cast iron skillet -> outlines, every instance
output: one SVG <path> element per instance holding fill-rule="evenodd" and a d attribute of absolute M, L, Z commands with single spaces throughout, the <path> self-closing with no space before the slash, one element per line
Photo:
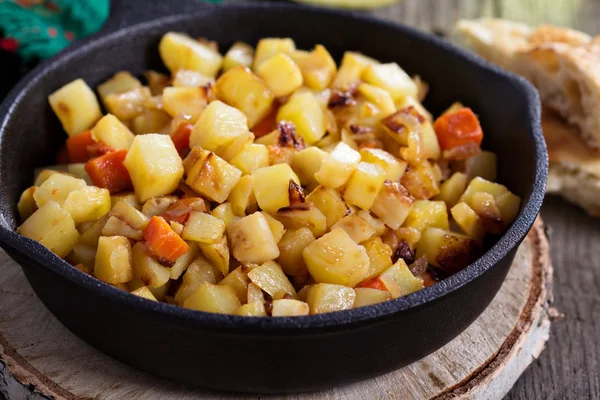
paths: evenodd
<path fill-rule="evenodd" d="M 283 393 L 322 389 L 380 375 L 420 359 L 453 339 L 479 316 L 497 292 L 509 268 L 517 248 L 533 224 L 542 203 L 547 173 L 547 155 L 539 124 L 540 104 L 535 90 L 523 80 L 503 72 L 437 38 L 409 28 L 350 13 L 284 4 L 237 4 L 225 6 L 205 6 L 189 1 L 130 1 L 115 4 L 112 19 L 104 32 L 75 46 L 40 66 L 24 79 L 2 104 L 0 111 L 0 244 L 22 267 L 29 282 L 43 303 L 65 326 L 94 347 L 134 367 L 177 381 L 227 391 Z M 137 75 L 149 67 L 162 69 L 156 48 L 161 35 L 170 30 L 182 31 L 216 40 L 225 49 L 237 39 L 255 43 L 260 37 L 291 36 L 302 49 L 322 42 L 338 59 L 345 49 L 359 50 L 382 61 L 396 61 L 411 73 L 419 73 L 432 87 L 426 106 L 438 113 L 457 99 L 469 105 L 480 115 L 486 135 L 484 146 L 499 155 L 499 181 L 524 198 L 521 213 L 508 232 L 489 246 L 489 250 L 468 268 L 434 286 L 391 302 L 349 311 L 298 318 L 252 318 L 204 313 L 148 301 L 113 288 L 77 271 L 42 246 L 15 233 L 18 220 L 16 205 L 21 191 L 32 183 L 33 168 L 53 163 L 54 155 L 65 135 L 47 103 L 46 95 L 79 76 L 93 87 L 119 70 L 128 70 Z"/>

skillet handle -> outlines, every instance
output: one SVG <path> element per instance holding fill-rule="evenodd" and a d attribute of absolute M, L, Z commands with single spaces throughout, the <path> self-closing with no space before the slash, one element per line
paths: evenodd
<path fill-rule="evenodd" d="M 181 14 L 197 13 L 203 10 L 213 8 L 214 4 L 209 4 L 200 0 L 136 0 L 111 0 L 111 4 L 110 15 L 107 21 L 100 30 L 98 34 L 103 35 L 139 23 L 166 16 Z"/>

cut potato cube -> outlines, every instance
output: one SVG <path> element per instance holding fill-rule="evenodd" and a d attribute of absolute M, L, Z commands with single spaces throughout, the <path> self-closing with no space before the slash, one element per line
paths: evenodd
<path fill-rule="evenodd" d="M 383 221 L 386 225 L 395 230 L 399 228 L 404 222 L 408 216 L 413 205 L 414 199 L 402 185 L 398 182 L 385 181 L 376 198 L 370 210 Z"/>
<path fill-rule="evenodd" d="M 317 147 L 312 146 L 295 153 L 292 162 L 292 168 L 302 182 L 309 190 L 313 190 L 318 184 L 317 180 L 315 179 L 315 175 L 319 170 L 327 154 L 326 152 Z"/>
<path fill-rule="evenodd" d="M 117 284 L 129 282 L 134 276 L 132 264 L 132 250 L 130 244 L 129 239 L 121 236 L 115 236 L 111 237 L 100 237 L 95 259 L 94 272 L 95 277 L 109 284 Z"/>
<path fill-rule="evenodd" d="M 59 119 L 64 129 L 69 136 L 78 134 L 91 128 L 102 116 L 101 110 L 94 92 L 89 87 L 82 79 L 77 79 L 60 88 L 49 96 L 48 100 L 52 109 Z"/>
<path fill-rule="evenodd" d="M 261 212 L 267 221 L 269 225 L 271 231 L 276 242 L 279 243 L 283 236 L 286 231 L 286 230 L 283 224 L 279 221 L 266 212 L 262 211 L 264 212 Z"/>
<path fill-rule="evenodd" d="M 389 229 L 384 222 L 378 218 L 373 216 L 370 211 L 364 210 L 360 210 L 362 211 L 358 211 L 357 215 L 368 223 L 374 228 L 375 232 L 374 236 L 380 237 Z"/>
<path fill-rule="evenodd" d="M 238 168 L 244 174 L 250 174 L 257 169 L 267 167 L 269 164 L 269 153 L 266 146 L 259 144 L 251 144 L 230 160 L 231 164 Z"/>
<path fill-rule="evenodd" d="M 200 146 L 205 149 L 210 151 L 219 152 L 223 150 L 233 142 L 239 136 L 248 133 L 248 124 L 246 116 L 239 110 L 220 101 L 213 101 L 206 107 L 196 123 L 191 133 L 190 142 L 190 147 Z"/>
<path fill-rule="evenodd" d="M 247 116 L 249 128 L 253 128 L 271 112 L 273 103 L 275 98 L 273 93 L 263 80 L 250 71 L 248 68 L 240 66 L 229 70 L 219 77 L 215 86 L 218 98 L 224 102 L 242 111 Z"/>
<path fill-rule="evenodd" d="M 309 305 L 302 301 L 291 299 L 281 299 L 273 301 L 271 316 L 276 317 L 281 317 L 298 316 L 309 315 L 310 309 Z"/>
<path fill-rule="evenodd" d="M 213 200 L 219 203 L 225 202 L 233 189 L 240 179 L 242 174 L 241 171 L 228 163 L 214 153 L 194 147 L 186 159 L 184 165 L 187 175 L 185 183 L 189 186 L 196 192 Z"/>
<path fill-rule="evenodd" d="M 299 67 L 301 71 L 305 85 L 314 90 L 323 90 L 329 87 L 336 73 L 336 64 L 330 54 L 324 46 L 320 45 L 316 45 L 313 51 L 304 55 L 299 57 L 295 57 L 296 53 L 292 54 L 292 57 Z"/>
<path fill-rule="evenodd" d="M 494 182 L 497 178 L 497 157 L 494 153 L 487 151 L 481 151 L 480 153 L 470 158 L 465 161 L 465 174 L 471 179 L 477 177 Z"/>
<path fill-rule="evenodd" d="M 356 295 L 354 289 L 344 286 L 335 284 L 319 283 L 311 287 L 307 294 L 307 302 L 310 308 L 310 314 L 316 314 L 339 311 L 350 309 L 353 307 Z"/>
<path fill-rule="evenodd" d="M 278 257 L 280 253 L 267 220 L 262 213 L 257 212 L 239 220 L 228 227 L 228 235 L 232 245 L 233 256 L 242 263 L 251 263 L 260 264 Z"/>
<path fill-rule="evenodd" d="M 281 222 L 286 229 L 298 229 L 303 227 L 307 227 L 310 229 L 314 236 L 318 238 L 324 235 L 327 230 L 327 219 L 319 209 L 314 206 L 309 206 L 309 209 L 283 209 L 274 214 L 273 213 L 274 218 Z"/>
<path fill-rule="evenodd" d="M 416 258 L 426 256 L 429 264 L 443 269 L 451 273 L 455 273 L 466 267 L 473 262 L 479 257 L 481 250 L 481 242 L 460 234 L 441 229 L 431 227 L 424 231 L 417 247 Z"/>
<path fill-rule="evenodd" d="M 359 53 L 347 51 L 344 55 L 336 76 L 332 84 L 332 88 L 343 90 L 343 91 L 350 90 L 358 85 L 361 79 L 361 77 L 366 68 L 370 66 L 379 64 L 379 62 L 373 59 Z"/>
<path fill-rule="evenodd" d="M 428 119 L 422 123 L 420 135 L 421 147 L 421 157 L 424 159 L 436 160 L 440 159 L 441 155 L 441 150 L 438 139 L 432 124 Z"/>
<path fill-rule="evenodd" d="M 133 277 L 139 280 L 146 286 L 157 288 L 169 281 L 170 277 L 170 269 L 164 266 L 157 261 L 150 255 L 144 242 L 137 242 L 132 249 L 133 273 Z M 100 241 L 106 238 L 101 237 Z"/>
<path fill-rule="evenodd" d="M 412 228 L 399 228 L 394 232 L 396 237 L 400 242 L 405 241 L 409 246 L 411 252 L 414 252 L 419 241 L 421 237 L 421 233 L 419 230 Z"/>
<path fill-rule="evenodd" d="M 144 286 L 135 290 L 131 291 L 131 293 L 137 296 L 144 298 L 148 300 L 157 301 L 157 299 L 147 287 Z"/>
<path fill-rule="evenodd" d="M 236 311 L 236 315 L 244 316 L 263 317 L 267 316 L 264 304 L 261 302 L 250 302 L 243 305 Z"/>
<path fill-rule="evenodd" d="M 508 191 L 495 199 L 496 205 L 500 211 L 504 225 L 507 226 L 511 224 L 516 218 L 520 212 L 521 198 L 512 193 L 513 192 Z"/>
<path fill-rule="evenodd" d="M 223 62 L 223 70 L 227 71 L 233 68 L 240 66 L 251 68 L 254 60 L 254 51 L 253 47 L 243 42 L 235 42 L 225 55 Z"/>
<path fill-rule="evenodd" d="M 255 138 L 252 132 L 247 132 L 238 136 L 233 140 L 233 142 L 221 151 L 220 151 L 218 155 L 228 162 L 247 148 L 253 143 Z"/>
<path fill-rule="evenodd" d="M 32 214 L 17 230 L 18 233 L 24 236 L 37 241 L 62 258 L 66 257 L 79 240 L 80 235 L 70 214 L 59 206 L 58 202 L 48 201 Z"/>
<path fill-rule="evenodd" d="M 196 71 L 208 76 L 212 77 L 216 76 L 222 65 L 222 56 L 216 51 L 183 33 L 168 32 L 162 38 L 159 44 L 159 52 L 163 62 L 172 73 L 175 73 L 181 69 Z"/>
<path fill-rule="evenodd" d="M 273 213 L 277 212 L 280 208 L 289 207 L 292 203 L 290 197 L 290 189 L 291 181 L 300 186 L 300 181 L 296 175 L 288 164 L 280 164 L 258 169 L 252 172 L 252 176 L 254 179 L 254 193 L 259 206 L 263 210 Z"/>
<path fill-rule="evenodd" d="M 345 231 L 348 235 L 354 242 L 359 243 L 363 242 L 369 239 L 374 236 L 376 232 L 375 228 L 366 221 L 357 215 L 350 215 L 343 218 L 331 227 L 332 230 L 337 229 L 341 229 Z"/>
<path fill-rule="evenodd" d="M 248 284 L 247 299 L 247 303 L 258 302 L 262 304 L 264 304 L 265 300 L 263 290 L 255 284 L 251 282 Z"/>
<path fill-rule="evenodd" d="M 133 208 L 140 211 L 142 207 L 134 193 L 128 192 L 130 193 L 125 193 L 115 194 L 111 195 L 111 208 L 114 208 L 118 202 L 122 201 L 129 205 Z"/>
<path fill-rule="evenodd" d="M 128 92 L 128 91 L 142 87 L 141 83 L 138 79 L 131 75 L 131 73 L 126 71 L 120 71 L 108 80 L 97 86 L 97 91 L 100 97 L 103 102 L 106 97 L 111 94 L 118 94 Z"/>
<path fill-rule="evenodd" d="M 387 116 L 393 114 L 396 110 L 394 102 L 389 92 L 376 86 L 371 85 L 363 83 L 358 86 L 358 91 L 367 101 L 376 106 L 382 115 L 380 116 Z"/>
<path fill-rule="evenodd" d="M 410 165 L 410 169 L 402 176 L 401 181 L 402 185 L 416 198 L 422 200 L 431 198 L 437 195 L 440 189 L 438 177 L 435 170 L 429 162 L 424 162 L 416 164 Z"/>
<path fill-rule="evenodd" d="M 101 232 L 103 236 L 123 236 L 127 238 L 132 240 L 139 241 L 143 240 L 142 231 L 134 229 L 130 226 L 118 218 L 114 217 L 109 217 Z"/>
<path fill-rule="evenodd" d="M 186 240 L 197 241 L 195 242 L 210 244 L 218 242 L 225 232 L 225 224 L 222 220 L 207 213 L 195 211 L 191 211 L 188 221 L 185 223 L 182 235 L 182 238 Z"/>
<path fill-rule="evenodd" d="M 170 77 L 164 74 L 152 70 L 148 70 L 143 73 L 148 83 L 148 87 L 149 87 L 153 96 L 161 95 L 164 88 L 168 86 L 171 81 Z"/>
<path fill-rule="evenodd" d="M 354 303 L 353 308 L 363 307 L 384 302 L 391 300 L 391 294 L 386 291 L 370 288 L 355 288 L 355 299 Z"/>
<path fill-rule="evenodd" d="M 474 196 L 478 193 L 488 193 L 493 197 L 494 201 L 500 212 L 503 224 L 508 225 L 513 222 L 520 210 L 520 197 L 513 194 L 504 186 L 499 184 L 488 181 L 480 177 L 475 177 L 469 184 L 467 188 L 460 198 L 458 202 L 464 202 L 477 212 L 474 202 Z"/>
<path fill-rule="evenodd" d="M 400 258 L 397 262 L 383 273 L 378 278 L 390 293 L 393 299 L 410 294 L 424 288 L 423 282 L 421 279 L 414 276 L 402 258 Z"/>
<path fill-rule="evenodd" d="M 170 279 L 176 280 L 186 271 L 191 264 L 200 254 L 200 250 L 197 244 L 193 242 L 187 242 L 189 248 L 187 252 L 182 255 L 177 259 L 175 263 L 170 269 Z"/>
<path fill-rule="evenodd" d="M 198 288 L 205 283 L 216 284 L 219 279 L 220 281 L 222 274 L 217 270 L 203 257 L 199 255 L 188 267 L 184 274 L 183 273 L 182 283 L 175 294 L 175 300 L 178 305 L 182 306 L 185 300 Z"/>
<path fill-rule="evenodd" d="M 316 240 L 309 228 L 304 227 L 294 230 L 290 230 L 285 233 L 278 244 L 280 254 L 277 260 L 286 274 L 292 276 L 297 277 L 308 276 L 308 271 L 303 256 L 303 251 L 308 245 Z"/>
<path fill-rule="evenodd" d="M 282 53 L 278 53 L 262 63 L 257 70 L 257 75 L 264 80 L 266 84 L 271 90 L 276 97 L 280 97 L 289 95 L 301 87 L 303 82 L 303 77 L 300 69 L 290 57 Z"/>
<path fill-rule="evenodd" d="M 56 202 L 61 206 L 63 206 L 68 197 L 72 192 L 85 188 L 86 184 L 84 180 L 75 178 L 65 174 L 55 173 L 49 177 L 37 188 L 33 194 L 33 197 L 38 207 L 40 207 L 50 201 Z"/>
<path fill-rule="evenodd" d="M 230 255 L 227 239 L 224 235 L 217 243 L 211 244 L 199 243 L 199 246 L 205 258 L 220 271 L 223 275 L 227 275 L 229 271 Z"/>
<path fill-rule="evenodd" d="M 292 54 L 296 49 L 294 41 L 290 38 L 264 38 L 259 40 L 256 49 L 253 67 L 252 69 L 257 71 L 261 64 L 276 54 L 281 53 L 288 55 Z"/>
<path fill-rule="evenodd" d="M 174 76 L 173 82 L 173 86 L 177 88 L 196 88 L 205 87 L 214 83 L 215 79 L 212 77 L 206 76 L 196 71 L 184 70 L 183 69 L 177 71 Z M 164 90 L 162 93 L 164 99 Z"/>
<path fill-rule="evenodd" d="M 109 212 L 111 204 L 110 193 L 107 189 L 103 189 L 92 186 L 87 186 L 70 192 L 65 201 L 63 208 L 71 214 L 75 223 L 90 222 L 97 220 Z"/>
<path fill-rule="evenodd" d="M 107 146 L 115 150 L 129 149 L 131 146 L 135 137 L 131 131 L 115 116 L 111 114 L 107 114 L 98 121 L 91 131 L 93 137 L 97 142 L 101 142 Z"/>
<path fill-rule="evenodd" d="M 226 285 L 232 288 L 238 299 L 242 304 L 246 302 L 248 289 L 249 280 L 248 276 L 246 272 L 244 272 L 244 267 L 240 266 L 227 275 L 227 276 L 217 284 L 222 285 Z"/>
<path fill-rule="evenodd" d="M 137 196 L 141 202 L 145 202 L 151 198 L 166 195 L 174 191 L 177 187 L 184 172 L 181 159 L 170 137 L 166 135 L 156 134 L 147 134 L 145 135 L 136 136 L 134 141 L 123 163 L 129 172 Z"/>
<path fill-rule="evenodd" d="M 334 229 L 315 241 L 305 248 L 303 252 L 303 256 L 308 269 L 315 281 L 321 283 L 328 283 L 353 287 L 363 280 L 369 269 L 369 259 L 364 247 L 357 245 L 347 233 L 341 229 Z"/>
<path fill-rule="evenodd" d="M 208 104 L 209 100 L 208 93 L 209 89 L 205 87 L 166 87 L 163 92 L 163 109 L 172 117 L 182 114 L 190 117 L 189 118 L 190 122 L 195 123 L 199 118 Z"/>
<path fill-rule="evenodd" d="M 149 88 L 145 87 L 141 87 L 122 93 L 114 93 L 107 96 L 103 100 L 107 111 L 122 121 L 128 121 L 137 117 L 143 114 L 147 102 L 151 95 Z"/>
<path fill-rule="evenodd" d="M 162 214 L 166 212 L 170 205 L 178 201 L 178 198 L 175 196 L 162 196 L 164 197 L 153 198 L 144 203 L 142 208 L 142 212 L 146 217 L 150 218 L 153 216 Z"/>
<path fill-rule="evenodd" d="M 364 148 L 360 150 L 361 160 L 368 163 L 376 164 L 384 169 L 386 178 L 392 182 L 399 181 L 402 176 L 406 171 L 407 163 L 398 159 L 391 154 L 384 150 L 376 148 Z"/>
<path fill-rule="evenodd" d="M 89 226 L 81 235 L 79 243 L 88 245 L 93 247 L 97 247 L 98 241 L 102 233 L 103 228 L 108 220 L 110 215 L 105 215 L 105 216 L 96 221 Z"/>
<path fill-rule="evenodd" d="M 224 222 L 226 227 L 240 219 L 240 218 L 235 215 L 233 211 L 232 207 L 230 203 L 226 202 L 218 206 L 212 210 L 211 214 L 216 217 L 220 219 Z"/>
<path fill-rule="evenodd" d="M 254 268 L 248 272 L 248 276 L 252 282 L 274 298 L 281 295 L 287 294 L 297 299 L 297 293 L 293 286 L 279 265 L 274 261 L 268 261 L 258 267 Z"/>
<path fill-rule="evenodd" d="M 384 89 L 389 92 L 395 103 L 407 97 L 417 97 L 418 93 L 418 87 L 408 74 L 396 63 L 391 63 L 387 64 L 369 65 L 362 74 L 362 78 L 368 83 Z"/>
<path fill-rule="evenodd" d="M 460 172 L 456 172 L 440 186 L 440 192 L 435 198 L 435 200 L 444 201 L 448 208 L 452 208 L 457 204 L 459 199 L 466 189 L 468 183 L 468 179 L 467 175 Z"/>
<path fill-rule="evenodd" d="M 255 180 L 254 175 L 244 175 L 240 179 L 229 195 L 228 200 L 235 215 L 242 217 L 246 216 L 246 211 L 251 208 L 250 213 L 256 211 L 256 207 L 257 201 L 253 190 Z"/>
<path fill-rule="evenodd" d="M 474 192 L 471 203 L 471 207 L 475 213 L 479 216 L 485 225 L 486 231 L 495 234 L 501 234 L 505 229 L 502 219 L 501 211 L 497 206 L 494 198 L 491 194 L 483 192 L 475 193 Z"/>
<path fill-rule="evenodd" d="M 66 171 L 55 169 L 50 169 L 55 167 L 48 167 L 50 168 L 46 168 L 39 170 L 35 169 L 34 175 L 35 179 L 34 180 L 34 186 L 40 187 L 51 175 L 58 174 L 70 175 L 66 173 Z"/>
<path fill-rule="evenodd" d="M 330 230 L 333 225 L 349 214 L 349 209 L 338 192 L 336 190 L 328 188 L 324 186 L 319 186 L 307 196 L 306 201 L 313 204 L 313 206 L 319 209 L 322 214 L 326 216 L 327 224 L 327 230 Z"/>
<path fill-rule="evenodd" d="M 74 246 L 72 250 L 67 257 L 66 260 L 73 265 L 82 264 L 84 267 L 84 272 L 91 274 L 94 268 L 97 247 L 88 245 L 81 243 L 79 243 Z"/>
<path fill-rule="evenodd" d="M 338 188 L 345 184 L 359 164 L 361 158 L 359 153 L 341 141 L 336 146 L 331 153 L 326 156 L 319 170 L 315 175 L 316 180 L 322 185 L 334 189 Z"/>
<path fill-rule="evenodd" d="M 32 186 L 23 191 L 21 195 L 17 206 L 20 218 L 22 222 L 31 216 L 38 208 L 33 195 L 37 189 L 37 186 Z"/>
<path fill-rule="evenodd" d="M 373 278 L 379 275 L 392 266 L 392 257 L 393 253 L 391 248 L 386 244 L 382 242 L 381 238 L 377 237 L 368 240 L 363 243 L 364 246 L 370 261 L 369 265 L 369 269 L 364 279 L 365 280 Z"/>
<path fill-rule="evenodd" d="M 430 227 L 438 228 L 448 230 L 449 226 L 447 208 L 445 202 L 439 201 L 418 200 L 414 202 L 410 212 L 403 226 L 409 228 L 413 228 L 421 232 Z"/>
<path fill-rule="evenodd" d="M 200 311 L 225 314 L 234 314 L 241 307 L 241 303 L 236 296 L 232 288 L 226 285 L 214 285 L 210 283 L 205 283 L 184 301 L 183 305 L 184 307 Z"/>
<path fill-rule="evenodd" d="M 309 91 L 298 91 L 289 99 L 287 103 L 280 108 L 277 114 L 277 122 L 288 121 L 293 123 L 296 128 L 297 133 L 303 138 L 307 145 L 312 145 L 323 137 L 326 132 L 326 120 L 324 112 L 317 98 Z"/>
<path fill-rule="evenodd" d="M 120 201 L 112 207 L 110 211 L 109 216 L 113 216 L 118 218 L 123 221 L 129 225 L 133 228 L 139 230 L 143 230 L 147 225 L 149 221 L 148 217 L 133 207 L 128 203 L 124 201 Z"/>
<path fill-rule="evenodd" d="M 480 240 L 484 237 L 486 232 L 483 223 L 477 214 L 466 203 L 462 202 L 455 205 L 450 211 L 454 220 L 464 233 L 471 237 L 471 238 Z"/>
<path fill-rule="evenodd" d="M 85 180 L 87 184 L 91 186 L 92 185 L 91 180 L 85 169 L 85 163 L 69 163 L 67 166 L 68 173 L 77 178 Z"/>
<path fill-rule="evenodd" d="M 343 193 L 343 198 L 349 204 L 355 205 L 364 210 L 370 209 L 375 201 L 386 179 L 386 175 L 384 169 L 378 165 L 364 162 L 360 162 L 349 179 Z"/>

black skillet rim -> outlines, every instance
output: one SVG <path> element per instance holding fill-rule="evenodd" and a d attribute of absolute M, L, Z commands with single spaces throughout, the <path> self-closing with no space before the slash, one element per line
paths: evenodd
<path fill-rule="evenodd" d="M 528 81 L 488 63 L 479 57 L 444 40 L 407 26 L 344 10 L 332 10 L 302 5 L 245 3 L 219 5 L 215 8 L 253 9 L 274 8 L 279 10 L 310 9 L 316 12 L 349 18 L 362 22 L 381 24 L 424 41 L 430 41 L 442 49 L 498 76 L 519 89 L 528 102 L 529 128 L 535 146 L 535 171 L 534 182 L 529 199 L 508 231 L 503 234 L 496 244 L 477 260 L 466 268 L 435 285 L 409 295 L 388 302 L 346 311 L 298 317 L 246 317 L 202 312 L 168 304 L 150 301 L 117 289 L 77 270 L 35 241 L 19 236 L 14 230 L 9 229 L 5 217 L 0 236 L 11 242 L 29 258 L 78 285 L 110 301 L 134 308 L 143 313 L 154 313 L 155 317 L 176 318 L 203 328 L 232 332 L 251 329 L 303 334 L 328 330 L 339 330 L 365 323 L 374 323 L 381 320 L 435 301 L 469 283 L 493 267 L 511 252 L 527 235 L 540 211 L 544 196 L 548 169 L 547 151 L 541 128 L 541 105 L 537 91 Z M 27 75 L 9 94 L 0 106 L 0 145 L 3 139 L 2 133 L 14 107 L 20 102 L 22 92 L 40 81 L 48 70 L 84 53 L 95 50 L 95 46 L 123 37 L 131 31 L 145 30 L 165 21 L 193 18 L 193 14 L 177 14 L 135 24 L 106 34 L 99 34 L 83 40 L 56 56 L 44 62 Z M 6 193 L 0 193 L 0 198 L 6 200 Z M 0 159 L 0 172 L 3 163 Z"/>

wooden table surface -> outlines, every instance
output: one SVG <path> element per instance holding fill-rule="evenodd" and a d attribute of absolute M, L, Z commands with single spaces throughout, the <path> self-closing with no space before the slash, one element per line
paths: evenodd
<path fill-rule="evenodd" d="M 539 359 L 524 373 L 506 399 L 600 399 L 600 290 L 600 258 L 597 250 L 600 246 L 600 224 L 580 210 L 557 198 L 550 197 L 546 199 L 542 214 L 544 221 L 552 229 L 551 250 L 554 267 L 554 294 L 556 307 L 565 317 L 553 325 L 549 343 Z M 398 4 L 375 12 L 378 16 L 417 27 L 424 30 L 440 32 L 448 34 L 457 20 L 463 18 L 492 17 L 502 17 L 535 25 L 549 23 L 577 28 L 593 35 L 600 35 L 600 1 L 596 0 L 406 0 Z"/>

